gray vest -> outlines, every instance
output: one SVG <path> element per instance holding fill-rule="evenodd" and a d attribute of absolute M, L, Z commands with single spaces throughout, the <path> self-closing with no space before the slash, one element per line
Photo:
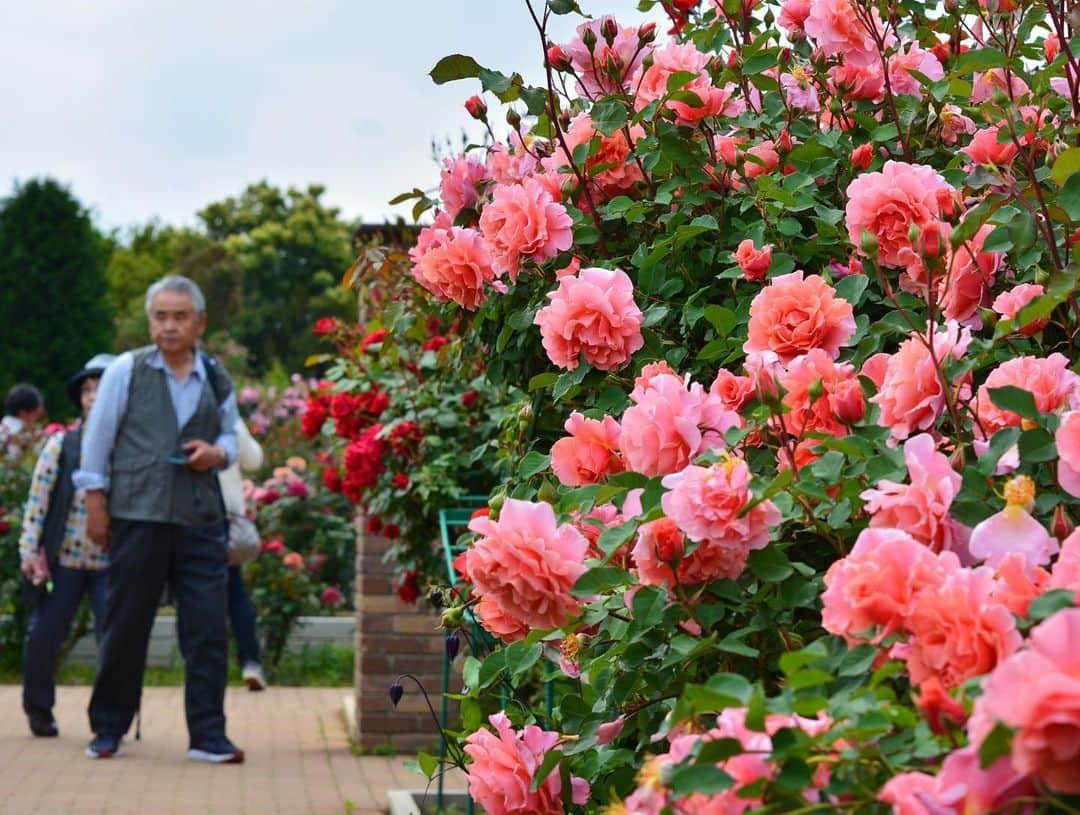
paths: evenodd
<path fill-rule="evenodd" d="M 231 386 L 222 370 L 208 371 L 212 362 L 203 357 L 209 376 L 218 376 L 216 389 L 204 381 L 196 411 L 180 431 L 164 371 L 148 365 L 149 356 L 157 349 L 151 346 L 133 352 L 133 365 L 126 410 L 119 425 L 111 459 L 112 470 L 109 504 L 110 515 L 121 519 L 193 526 L 207 525 L 224 519 L 225 513 L 216 469 L 200 472 L 168 460 L 188 441 L 201 439 L 212 443 L 220 435 L 221 426 L 215 389 L 223 400 L 231 391 Z M 225 387 L 219 387 L 223 378 Z"/>

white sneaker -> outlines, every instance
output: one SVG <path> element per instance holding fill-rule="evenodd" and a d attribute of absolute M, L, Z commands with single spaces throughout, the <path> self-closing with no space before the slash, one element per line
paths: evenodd
<path fill-rule="evenodd" d="M 263 691 L 267 686 L 267 681 L 261 665 L 256 662 L 248 662 L 244 664 L 242 671 L 242 678 L 245 684 L 250 691 Z"/>

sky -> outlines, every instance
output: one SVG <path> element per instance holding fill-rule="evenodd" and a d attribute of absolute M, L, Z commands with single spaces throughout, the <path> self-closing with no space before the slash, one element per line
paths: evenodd
<path fill-rule="evenodd" d="M 461 104 L 481 88 L 475 79 L 436 86 L 427 75 L 439 58 L 449 53 L 469 53 L 485 66 L 538 81 L 541 62 L 538 38 L 523 0 L 414 0 L 409 3 L 363 0 L 36 0 L 0 3 L 0 98 L 5 106 L 0 126 L 0 198 L 9 194 L 15 182 L 46 174 L 68 185 L 103 230 L 125 229 L 156 217 L 170 224 L 195 224 L 195 213 L 209 202 L 239 193 L 247 184 L 263 179 L 280 186 L 325 185 L 323 200 L 341 209 L 343 217 L 371 222 L 409 213 L 409 205 L 390 206 L 387 201 L 402 190 L 435 186 L 438 169 L 432 158 L 431 139 L 460 141 L 462 128 L 480 134 Z M 634 0 L 581 0 L 586 12 L 612 13 L 626 25 L 643 20 Z M 579 18 L 559 17 L 552 31 L 554 41 L 566 41 Z"/>

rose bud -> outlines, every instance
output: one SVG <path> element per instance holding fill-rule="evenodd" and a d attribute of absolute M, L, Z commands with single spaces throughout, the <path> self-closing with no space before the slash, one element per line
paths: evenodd
<path fill-rule="evenodd" d="M 486 119 L 488 109 L 486 104 L 480 96 L 475 95 L 466 100 L 465 104 L 465 108 L 472 118 L 482 121 Z"/>

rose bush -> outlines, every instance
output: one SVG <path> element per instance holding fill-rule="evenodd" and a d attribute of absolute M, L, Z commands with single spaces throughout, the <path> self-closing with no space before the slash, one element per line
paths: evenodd
<path fill-rule="evenodd" d="M 486 440 L 506 473 L 459 564 L 467 587 L 445 598 L 450 629 L 473 614 L 498 645 L 477 642 L 462 664 L 461 723 L 448 754 L 467 771 L 474 796 L 493 811 L 621 813 L 1078 811 L 1080 760 L 1076 534 L 1071 535 L 1080 473 L 1074 340 L 1080 324 L 1074 244 L 1080 234 L 1080 75 L 1071 15 L 1061 5 L 997 0 L 891 4 L 852 0 L 642 0 L 672 22 L 665 37 L 652 22 L 585 18 L 566 42 L 550 34 L 553 16 L 583 14 L 577 2 L 526 0 L 544 62 L 542 87 L 454 54 L 434 66 L 435 82 L 477 78 L 483 92 L 507 105 L 505 138 L 479 96 L 466 109 L 488 128 L 489 143 L 456 158 L 437 195 L 415 190 L 416 213 L 436 210 L 411 251 L 413 277 L 485 368 L 462 367 L 461 381 L 482 377 L 530 421 Z"/>

